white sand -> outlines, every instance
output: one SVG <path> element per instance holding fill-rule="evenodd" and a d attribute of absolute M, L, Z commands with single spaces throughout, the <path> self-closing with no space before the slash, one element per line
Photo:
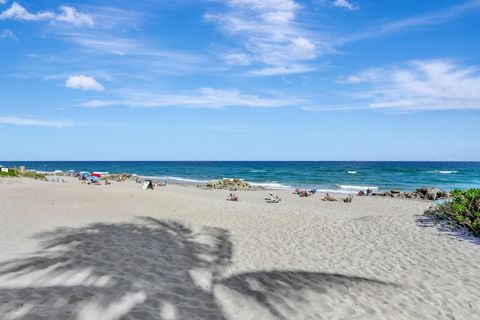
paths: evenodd
<path fill-rule="evenodd" d="M 264 199 L 269 192 L 239 192 L 241 203 L 224 201 L 229 192 L 172 185 L 152 191 L 142 191 L 140 185 L 128 182 L 105 186 L 82 185 L 74 179 L 66 183 L 41 182 L 22 179 L 3 179 L 0 183 L 0 319 L 331 319 L 480 319 L 480 273 L 480 241 L 424 226 L 417 220 L 430 203 L 426 202 L 357 196 L 351 204 L 322 202 L 320 194 L 304 199 L 285 191 L 276 192 L 283 200 L 277 204 L 267 204 Z"/>

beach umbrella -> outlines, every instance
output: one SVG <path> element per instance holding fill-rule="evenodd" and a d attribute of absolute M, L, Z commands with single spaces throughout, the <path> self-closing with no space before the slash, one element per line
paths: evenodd
<path fill-rule="evenodd" d="M 99 178 L 101 178 L 101 175 L 98 173 L 92 173 L 91 176 Z"/>

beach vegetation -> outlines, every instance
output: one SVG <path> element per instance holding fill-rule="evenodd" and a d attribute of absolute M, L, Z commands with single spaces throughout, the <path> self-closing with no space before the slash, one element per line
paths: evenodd
<path fill-rule="evenodd" d="M 18 172 L 17 171 L 13 169 L 9 169 L 8 172 L 0 171 L 0 177 L 16 177 L 18 176 Z"/>
<path fill-rule="evenodd" d="M 8 172 L 6 172 L 0 171 L 0 177 L 21 177 L 32 178 L 36 180 L 44 180 L 46 181 L 47 179 L 45 175 L 37 173 L 38 172 L 28 171 L 24 173 L 21 173 L 18 171 L 14 169 L 9 169 Z"/>
<path fill-rule="evenodd" d="M 455 190 L 451 191 L 449 201 L 437 206 L 431 208 L 427 210 L 426 214 L 433 216 L 437 222 L 441 222 L 454 227 L 460 227 L 469 229 L 475 236 L 480 237 L 480 189 L 469 189 L 467 190 Z"/>
<path fill-rule="evenodd" d="M 20 174 L 20 176 L 30 178 L 32 178 L 36 180 L 43 180 L 47 181 L 48 180 L 46 176 L 42 174 L 40 174 L 36 172 L 25 172 L 24 174 Z"/>

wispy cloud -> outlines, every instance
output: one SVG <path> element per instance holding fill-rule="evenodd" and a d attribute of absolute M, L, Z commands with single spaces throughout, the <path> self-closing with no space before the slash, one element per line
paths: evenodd
<path fill-rule="evenodd" d="M 10 39 L 17 40 L 16 36 L 14 34 L 11 30 L 7 29 L 4 29 L 0 31 L 0 39 Z"/>
<path fill-rule="evenodd" d="M 44 21 L 59 22 L 71 24 L 77 26 L 84 26 L 93 27 L 94 23 L 93 19 L 89 15 L 82 13 L 78 12 L 75 8 L 67 6 L 60 6 L 60 13 L 56 13 L 49 11 L 43 11 L 35 13 L 31 13 L 25 8 L 21 5 L 16 2 L 13 2 L 10 8 L 7 9 L 0 13 L 0 20 L 12 20 L 35 21 Z"/>
<path fill-rule="evenodd" d="M 480 66 L 463 66 L 447 60 L 419 60 L 408 63 L 405 67 L 391 67 L 371 69 L 356 74 L 343 77 L 340 82 L 354 86 L 362 84 L 362 89 L 351 95 L 357 102 L 350 104 L 330 105 L 304 108 L 305 110 L 312 111 L 350 110 L 361 109 L 391 109 L 407 111 L 418 110 L 480 110 Z"/>
<path fill-rule="evenodd" d="M 104 86 L 98 82 L 95 78 L 87 76 L 81 75 L 72 75 L 66 80 L 65 85 L 66 87 L 74 89 L 87 90 L 100 91 L 104 91 Z"/>
<path fill-rule="evenodd" d="M 300 64 L 291 64 L 293 65 L 281 66 L 283 65 L 277 66 L 269 67 L 258 69 L 254 69 L 248 72 L 250 75 L 257 76 L 274 76 L 278 75 L 299 74 L 316 71 L 316 67 L 308 65 Z"/>
<path fill-rule="evenodd" d="M 222 0 L 228 8 L 224 13 L 209 13 L 205 15 L 206 21 L 216 23 L 221 30 L 241 43 L 242 48 L 224 54 L 226 61 L 230 64 L 237 62 L 241 66 L 249 65 L 254 62 L 263 64 L 265 68 L 274 68 L 278 71 L 272 74 L 280 74 L 282 70 L 291 70 L 290 65 L 294 64 L 299 65 L 317 57 L 317 49 L 316 45 L 309 36 L 307 31 L 301 28 L 296 21 L 296 16 L 301 7 L 298 3 L 292 0 L 267 0 L 263 1 L 243 0 Z M 304 66 L 304 72 L 312 70 Z"/>
<path fill-rule="evenodd" d="M 55 20 L 56 21 L 58 21 L 68 23 L 77 26 L 84 26 L 93 27 L 94 25 L 94 21 L 91 16 L 88 15 L 83 13 L 78 12 L 75 8 L 67 6 L 61 6 L 60 9 L 62 11 L 61 13 L 56 15 Z"/>
<path fill-rule="evenodd" d="M 0 124 L 8 125 L 23 126 L 49 127 L 61 128 L 70 126 L 74 126 L 74 122 L 69 120 L 49 120 L 45 119 L 25 118 L 13 116 L 9 116 L 7 117 L 0 117 Z"/>
<path fill-rule="evenodd" d="M 353 11 L 358 9 L 358 6 L 352 3 L 347 0 L 335 0 L 332 4 L 333 6 L 347 9 L 348 10 Z"/>
<path fill-rule="evenodd" d="M 120 106 L 136 108 L 184 107 L 189 108 L 208 108 L 219 109 L 227 107 L 273 108 L 291 106 L 300 104 L 302 100 L 296 98 L 280 96 L 259 96 L 258 94 L 246 93 L 236 90 L 232 90 L 208 88 L 202 88 L 193 92 L 180 93 L 176 94 L 162 94 L 147 92 L 133 91 L 123 90 L 121 95 L 117 99 L 103 100 L 91 100 L 81 104 L 82 107 L 91 108 L 96 108 L 110 106 Z"/>
<path fill-rule="evenodd" d="M 347 36 L 339 36 L 335 41 L 336 45 L 372 38 L 374 38 L 412 28 L 426 26 L 442 24 L 455 19 L 475 9 L 480 9 L 480 0 L 471 0 L 459 5 L 440 10 L 398 20 L 376 25 L 366 30 L 359 32 L 357 32 Z"/>

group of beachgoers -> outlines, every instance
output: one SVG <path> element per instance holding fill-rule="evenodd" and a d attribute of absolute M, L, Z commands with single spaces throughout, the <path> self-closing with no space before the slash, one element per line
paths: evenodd
<path fill-rule="evenodd" d="M 373 192 L 369 187 L 366 191 L 360 190 L 357 194 L 357 196 L 370 196 L 374 193 Z"/>
<path fill-rule="evenodd" d="M 295 189 L 293 193 L 299 195 L 299 197 L 309 197 L 316 193 L 318 189 L 314 188 L 309 190 L 301 189 Z M 278 196 L 271 193 L 265 199 L 267 203 L 278 203 L 282 200 Z M 333 196 L 328 193 L 327 192 L 322 200 L 330 202 L 336 202 L 340 200 Z M 226 200 L 229 201 L 233 201 L 237 202 L 240 201 L 239 196 L 235 193 L 230 193 Z M 348 196 L 340 199 L 345 203 L 350 203 L 354 200 L 352 195 L 348 195 Z M 362 195 L 368 195 L 366 193 Z"/>
<path fill-rule="evenodd" d="M 308 197 L 313 195 L 318 192 L 316 187 L 313 188 L 309 190 L 303 189 L 298 189 L 298 188 L 294 190 L 294 194 L 298 194 L 300 198 L 301 197 Z"/>
<path fill-rule="evenodd" d="M 274 193 L 270 193 L 269 196 L 270 197 L 265 198 L 266 202 L 269 203 L 278 203 L 282 200 L 278 196 L 273 194 Z M 239 198 L 239 196 L 235 193 L 230 193 L 226 200 L 229 201 L 236 201 L 236 202 L 240 201 Z"/>

